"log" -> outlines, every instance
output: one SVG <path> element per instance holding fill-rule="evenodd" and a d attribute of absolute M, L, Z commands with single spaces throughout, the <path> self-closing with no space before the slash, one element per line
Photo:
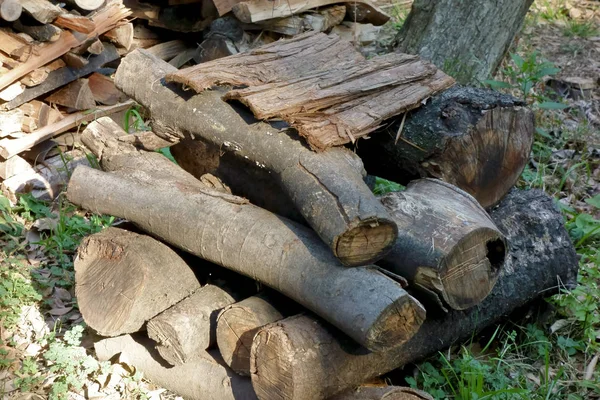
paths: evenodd
<path fill-rule="evenodd" d="M 84 142 L 100 160 L 102 168 L 113 173 L 81 168 L 73 172 L 67 193 L 68 200 L 94 212 L 124 217 L 133 222 L 141 228 L 192 254 L 250 277 L 275 289 L 329 321 L 358 342 L 373 350 L 383 349 L 403 342 L 413 335 L 424 317 L 424 310 L 420 304 L 405 292 L 401 285 L 371 267 L 345 268 L 312 231 L 250 204 L 245 200 L 207 187 L 160 154 L 153 152 L 138 152 L 134 147 L 105 137 L 120 129 L 112 120 L 102 119 L 89 126 L 105 125 L 106 136 L 99 135 L 94 143 Z M 164 218 L 170 219 L 168 224 L 161 222 Z"/>
<path fill-rule="evenodd" d="M 82 10 L 88 11 L 92 11 L 96 10 L 102 6 L 104 4 L 105 0 L 65 0 L 65 2 L 72 6 L 77 7 Z"/>
<path fill-rule="evenodd" d="M 37 199 L 52 201 L 55 198 L 63 191 L 67 185 L 71 172 L 79 165 L 89 165 L 89 161 L 81 150 L 72 150 L 42 161 L 32 169 L 27 169 L 3 181 L 0 186 L 2 192 L 13 204 L 17 204 L 17 195 L 21 194 L 30 193 Z"/>
<path fill-rule="evenodd" d="M 253 385 L 260 399 L 309 399 L 314 400 L 327 398 L 348 387 L 390 371 L 405 364 L 419 360 L 457 342 L 470 338 L 475 333 L 519 307 L 542 295 L 547 296 L 556 291 L 559 284 L 568 286 L 575 283 L 578 267 L 577 255 L 562 222 L 561 215 L 550 197 L 538 190 L 525 191 L 513 190 L 491 213 L 492 219 L 505 234 L 510 248 L 505 267 L 492 292 L 480 305 L 463 311 L 451 310 L 445 315 L 429 316 L 415 336 L 405 344 L 387 352 L 369 353 L 349 341 L 341 334 L 313 317 L 302 315 L 291 317 L 263 328 L 256 334 L 251 351 L 251 369 Z"/>
<path fill-rule="evenodd" d="M 116 88 L 112 79 L 99 73 L 95 72 L 88 77 L 88 84 L 95 100 L 97 102 L 104 105 L 113 105 L 126 100 L 126 96 Z"/>
<path fill-rule="evenodd" d="M 314 151 L 322 151 L 328 148 L 354 142 L 379 128 L 384 120 L 418 107 L 429 97 L 453 84 L 454 80 L 429 63 L 421 61 L 417 57 L 404 54 L 389 54 L 366 59 L 349 43 L 334 35 L 310 32 L 291 39 L 279 41 L 254 49 L 248 52 L 190 67 L 167 75 L 167 81 L 179 82 L 199 92 L 217 85 L 247 86 L 245 88 L 229 90 L 223 99 L 239 101 L 249 107 L 257 119 L 281 118 L 295 128 Z"/>
<path fill-rule="evenodd" d="M 0 0 L 0 16 L 3 20 L 11 22 L 18 20 L 21 15 L 23 7 L 19 0 Z"/>
<path fill-rule="evenodd" d="M 109 40 L 113 43 L 118 47 L 122 48 L 128 51 L 130 50 L 133 42 L 134 36 L 134 29 L 132 23 L 126 23 L 106 32 L 103 36 Z"/>
<path fill-rule="evenodd" d="M 207 91 L 185 100 L 174 88 L 158 83 L 166 74 L 175 71 L 173 67 L 140 50 L 136 50 L 123 59 L 115 77 L 116 86 L 148 109 L 153 119 L 153 131 L 167 137 L 190 138 L 188 132 L 201 137 L 225 151 L 229 151 L 271 171 L 278 182 L 300 212 L 343 264 L 349 266 L 364 265 L 381 258 L 389 250 L 397 235 L 396 227 L 390 221 L 386 212 L 362 180 L 362 162 L 353 153 L 345 149 L 332 149 L 321 154 L 312 153 L 293 134 L 276 129 L 264 123 L 249 124 L 232 106 L 223 102 L 217 92 Z"/>
<path fill-rule="evenodd" d="M 45 81 L 48 78 L 50 71 L 43 67 L 34 70 L 22 78 L 20 81 L 22 83 L 27 87 L 34 87 L 39 85 Z M 20 96 L 23 94 L 19 95 Z"/>
<path fill-rule="evenodd" d="M 433 397 L 422 391 L 415 389 L 405 387 L 391 386 L 382 387 L 366 386 L 362 386 L 355 389 L 347 390 L 327 400 L 433 400 Z"/>
<path fill-rule="evenodd" d="M 121 20 L 130 15 L 130 11 L 123 6 L 119 1 L 113 1 L 97 13 L 90 18 L 95 25 L 95 29 L 91 32 L 85 35 L 76 35 L 67 31 L 63 31 L 58 41 L 45 44 L 42 49 L 36 46 L 29 46 L 33 52 L 27 59 L 27 60 L 7 73 L 0 76 L 0 91 L 33 70 L 42 66 L 61 56 L 90 38 L 101 34 L 117 26 Z"/>
<path fill-rule="evenodd" d="M 408 115 L 401 129 L 399 120 L 386 134 L 373 135 L 372 139 L 362 142 L 358 148 L 358 152 L 370 174 L 404 184 L 409 180 L 419 177 L 435 177 L 457 186 L 473 196 L 486 208 L 496 204 L 515 184 L 528 161 L 534 135 L 534 114 L 522 102 L 510 96 L 489 90 L 463 87 L 455 87 L 444 92 L 427 105 Z"/>
<path fill-rule="evenodd" d="M 155 384 L 166 388 L 187 399 L 196 400 L 216 399 L 223 400 L 257 400 L 249 379 L 238 376 L 219 363 L 209 353 L 183 365 L 172 367 L 160 362 L 160 355 L 153 349 L 153 345 L 150 340 L 139 335 L 132 336 L 126 335 L 120 337 L 105 339 L 95 343 L 94 347 L 97 357 L 102 361 L 107 361 L 120 354 L 120 360 L 143 372 L 145 378 L 149 379 Z"/>
<path fill-rule="evenodd" d="M 72 69 L 81 69 L 85 67 L 89 62 L 87 58 L 73 52 L 66 52 L 61 58 L 65 63 L 66 65 Z"/>
<path fill-rule="evenodd" d="M 8 28 L 0 28 L 0 51 L 4 52 L 5 54 L 19 60 L 19 54 L 23 54 L 23 49 L 29 47 L 29 43 L 25 39 L 18 35 L 14 33 Z M 11 70 L 18 66 L 18 63 L 17 66 L 11 66 Z"/>
<path fill-rule="evenodd" d="M 281 2 L 274 2 L 267 0 L 254 0 L 252 1 L 243 1 L 233 5 L 232 9 L 236 17 L 241 21 L 247 23 L 254 23 L 270 19 L 286 17 L 304 12 L 314 8 L 318 8 L 334 4 L 344 3 L 343 1 L 335 0 L 289 0 Z M 368 18 L 367 22 L 377 25 L 383 25 L 391 18 L 382 10 L 368 0 L 359 0 L 354 2 L 355 6 L 364 10 L 363 12 Z"/>
<path fill-rule="evenodd" d="M 278 33 L 289 36 L 294 36 L 306 31 L 325 32 L 342 22 L 346 13 L 346 7 L 343 5 L 334 5 L 312 13 L 307 13 L 296 16 L 276 19 L 271 19 L 259 22 L 255 24 L 247 24 L 244 28 L 250 30 L 264 30 Z"/>
<path fill-rule="evenodd" d="M 236 373 L 246 376 L 250 376 L 250 350 L 254 336 L 261 327 L 291 315 L 289 308 L 273 301 L 273 297 L 261 294 L 246 299 L 226 307 L 219 313 L 217 320 L 216 339 L 220 353 L 225 363 Z M 277 301 L 282 300 L 275 298 Z"/>
<path fill-rule="evenodd" d="M 21 129 L 22 122 L 24 115 L 23 111 L 19 110 L 12 110 L 5 112 L 0 112 L 0 137 L 4 137 L 16 132 L 19 132 Z"/>
<path fill-rule="evenodd" d="M 188 47 L 184 41 L 180 40 L 171 40 L 173 41 L 164 42 L 151 47 L 145 50 L 159 59 L 167 61 L 173 58 L 180 53 L 186 50 Z"/>
<path fill-rule="evenodd" d="M 25 25 L 20 21 L 15 21 L 12 26 L 17 31 L 25 33 L 29 35 L 37 41 L 46 42 L 52 42 L 58 40 L 60 36 L 62 31 L 57 27 L 51 24 L 47 24 L 37 25 L 29 24 Z"/>
<path fill-rule="evenodd" d="M 96 105 L 93 95 L 88 84 L 88 80 L 82 78 L 71 83 L 60 89 L 56 92 L 44 99 L 51 104 L 56 104 L 77 110 L 85 110 L 94 108 Z"/>
<path fill-rule="evenodd" d="M 0 109 L 4 109 L 9 110 L 17 107 L 22 104 L 37 98 L 91 73 L 97 70 L 107 63 L 118 59 L 120 56 L 113 45 L 107 44 L 104 50 L 100 55 L 89 57 L 87 65 L 80 69 L 75 69 L 64 67 L 50 72 L 47 78 L 40 84 L 34 87 L 26 89 L 23 94 L 18 96 L 6 104 L 0 105 Z"/>
<path fill-rule="evenodd" d="M 200 284 L 187 264 L 170 248 L 153 238 L 116 228 L 107 228 L 99 233 L 86 237 L 78 248 L 74 264 L 75 268 L 76 294 L 80 311 L 87 325 L 103 336 L 115 336 L 139 331 L 147 321 L 190 295 L 200 288 Z"/>
<path fill-rule="evenodd" d="M 18 154 L 54 136 L 67 131 L 76 127 L 80 124 L 89 122 L 95 119 L 121 111 L 125 110 L 134 104 L 131 100 L 127 102 L 121 103 L 111 106 L 103 106 L 97 107 L 91 112 L 87 112 L 74 113 L 42 128 L 24 137 L 14 140 L 0 139 L 0 156 L 4 157 L 5 159 Z"/>
<path fill-rule="evenodd" d="M 485 211 L 474 198 L 456 187 L 438 180 L 430 179 L 421 179 L 410 183 L 405 191 L 392 193 L 382 196 L 380 200 L 389 212 L 399 228 L 399 236 L 391 252 L 379 261 L 379 265 L 407 279 L 413 288 L 435 295 L 452 309 L 463 310 L 477 305 L 490 293 L 496 282 L 506 257 L 506 240 Z"/>
<path fill-rule="evenodd" d="M 30 15 L 35 19 L 42 24 L 46 24 L 50 23 L 56 19 L 62 12 L 61 8 L 53 4 L 47 0 L 19 0 L 22 6 L 26 13 Z"/>
<path fill-rule="evenodd" d="M 185 299 L 151 319 L 147 325 L 148 336 L 157 343 L 157 350 L 163 359 L 171 365 L 181 365 L 192 360 L 216 343 L 216 321 L 219 311 L 224 307 L 236 301 L 231 294 L 215 285 L 206 285 Z"/>
<path fill-rule="evenodd" d="M 14 156 L 4 161 L 0 161 L 0 177 L 4 180 L 8 179 L 23 172 L 32 170 L 34 168 L 26 160 L 18 156 Z"/>
<path fill-rule="evenodd" d="M 32 118 L 36 121 L 36 125 L 40 128 L 46 126 L 49 122 L 50 116 L 50 112 L 51 108 L 47 104 L 37 100 L 35 100 L 28 103 L 23 104 L 18 108 L 23 112 L 25 116 L 28 116 Z"/>
<path fill-rule="evenodd" d="M 425 59 L 429 60 L 456 78 L 461 84 L 478 83 L 493 75 L 510 47 L 515 36 L 520 30 L 526 14 L 533 0 L 503 0 L 491 2 L 484 0 L 479 0 L 457 3 L 452 0 L 443 0 L 433 3 L 429 0 L 417 0 L 412 3 L 411 10 L 397 36 L 398 51 L 420 55 Z M 481 30 L 482 25 L 487 29 Z"/>
<path fill-rule="evenodd" d="M 62 28 L 67 29 L 86 34 L 89 34 L 95 31 L 97 25 L 90 18 L 82 16 L 67 13 L 63 13 L 54 20 L 54 24 Z"/>

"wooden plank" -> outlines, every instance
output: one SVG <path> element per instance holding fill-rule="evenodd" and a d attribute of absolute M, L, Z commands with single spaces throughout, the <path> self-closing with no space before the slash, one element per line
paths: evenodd
<path fill-rule="evenodd" d="M 81 123 L 86 122 L 127 109 L 135 103 L 132 100 L 126 102 L 117 104 L 113 106 L 109 106 L 97 107 L 90 112 L 81 112 L 72 114 L 53 124 L 44 127 L 22 138 L 12 140 L 4 139 L 0 140 L 0 155 L 6 159 L 22 152 L 54 136 L 67 131 L 76 127 Z"/>
<path fill-rule="evenodd" d="M 43 24 L 47 24 L 53 21 L 63 12 L 60 7 L 53 4 L 47 0 L 20 0 L 22 6 L 26 13 L 30 15 L 39 22 Z"/>
<path fill-rule="evenodd" d="M 91 37 L 99 35 L 119 25 L 120 21 L 130 15 L 130 11 L 117 1 L 109 4 L 98 13 L 91 18 L 96 26 L 94 31 L 86 35 L 78 35 L 77 37 L 70 32 L 65 31 L 61 34 L 61 38 L 55 42 L 47 43 L 43 45 L 35 46 L 35 50 L 27 60 L 17 67 L 0 77 L 0 90 L 4 88 L 33 70 L 40 67 L 61 56 Z"/>
<path fill-rule="evenodd" d="M 120 58 L 114 46 L 110 44 L 106 44 L 105 49 L 99 56 L 91 56 L 87 65 L 80 69 L 75 69 L 64 67 L 50 72 L 48 78 L 38 86 L 26 89 L 22 94 L 6 104 L 0 105 L 0 109 L 4 109 L 9 110 L 17 107 L 40 96 L 65 85 L 79 78 L 87 75 L 102 67 L 102 65 Z"/>
<path fill-rule="evenodd" d="M 454 80 L 440 71 L 432 64 L 421 60 L 416 56 L 394 53 L 366 60 L 352 55 L 358 53 L 346 42 L 333 35 L 308 33 L 287 41 L 281 41 L 248 52 L 192 67 L 167 75 L 167 80 L 183 83 L 199 92 L 215 85 L 228 84 L 248 87 L 244 89 L 232 90 L 225 94 L 224 99 L 237 100 L 247 105 L 258 119 L 281 118 L 293 126 L 306 139 L 313 150 L 320 150 L 354 141 L 377 129 L 385 119 L 401 114 L 420 105 L 422 101 L 453 84 Z"/>
<path fill-rule="evenodd" d="M 236 17 L 241 21 L 247 23 L 255 23 L 261 21 L 277 18 L 287 17 L 301 13 L 309 10 L 334 4 L 344 3 L 343 1 L 335 0 L 290 0 L 282 1 L 260 0 L 254 0 L 250 1 L 243 1 L 233 5 L 232 9 Z M 351 3 L 356 8 L 362 10 L 360 14 L 365 16 L 364 22 L 371 23 L 375 25 L 383 25 L 391 18 L 386 13 L 368 0 L 358 0 Z"/>

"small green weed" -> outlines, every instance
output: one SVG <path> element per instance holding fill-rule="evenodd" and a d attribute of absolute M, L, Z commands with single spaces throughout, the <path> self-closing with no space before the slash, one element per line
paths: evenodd
<path fill-rule="evenodd" d="M 125 113 L 124 118 L 124 130 L 130 134 L 132 129 L 134 132 L 151 130 L 146 124 L 141 114 L 141 107 L 138 105 L 130 107 Z"/>
<path fill-rule="evenodd" d="M 394 182 L 379 177 L 375 177 L 375 184 L 373 189 L 373 193 L 377 195 L 382 195 L 391 192 L 396 192 L 404 190 L 405 188 L 404 186 Z"/>
<path fill-rule="evenodd" d="M 574 19 L 570 19 L 566 21 L 566 25 L 563 30 L 563 34 L 568 37 L 573 37 L 588 38 L 599 35 L 599 30 L 594 20 L 584 21 Z"/>

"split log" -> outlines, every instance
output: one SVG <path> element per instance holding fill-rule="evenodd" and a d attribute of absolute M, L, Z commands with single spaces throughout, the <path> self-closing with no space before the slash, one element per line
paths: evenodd
<path fill-rule="evenodd" d="M 422 391 L 410 388 L 394 386 L 378 387 L 361 386 L 356 389 L 351 389 L 334 396 L 327 400 L 433 400 L 433 397 Z"/>
<path fill-rule="evenodd" d="M 107 228 L 99 233 L 86 237 L 78 248 L 77 255 L 74 261 L 75 270 L 76 294 L 80 311 L 87 325 L 103 336 L 115 336 L 139 331 L 147 321 L 187 297 L 200 288 L 200 284 L 189 267 L 172 249 L 153 238 L 116 228 Z"/>
<path fill-rule="evenodd" d="M 333 146 L 338 146 L 355 141 L 380 127 L 384 120 L 418 107 L 429 97 L 453 84 L 454 80 L 429 63 L 421 61 L 417 57 L 404 54 L 388 54 L 367 60 L 348 42 L 342 40 L 337 36 L 310 32 L 291 39 L 278 41 L 241 54 L 190 67 L 167 75 L 167 81 L 179 82 L 200 92 L 217 85 L 229 84 L 246 88 L 229 90 L 223 98 L 229 100 L 237 100 L 249 107 L 257 119 L 281 118 L 295 128 L 314 151 L 322 151 Z"/>
<path fill-rule="evenodd" d="M 25 116 L 28 116 L 32 118 L 36 121 L 36 125 L 40 128 L 46 126 L 49 122 L 50 116 L 50 112 L 51 108 L 46 103 L 36 100 L 23 104 L 18 108 L 23 112 Z"/>
<path fill-rule="evenodd" d="M 53 4 L 47 0 L 19 0 L 22 6 L 26 13 L 30 15 L 36 20 L 42 24 L 48 24 L 55 20 L 62 12 L 61 8 Z"/>
<path fill-rule="evenodd" d="M 85 67 L 89 62 L 88 59 L 80 55 L 73 52 L 66 52 L 61 58 L 66 64 L 68 66 L 73 69 L 81 69 Z"/>
<path fill-rule="evenodd" d="M 49 139 L 56 135 L 67 131 L 76 127 L 80 124 L 89 122 L 95 119 L 121 111 L 125 110 L 134 104 L 131 100 L 127 102 L 121 103 L 111 106 L 97 107 L 91 112 L 86 112 L 74 113 L 42 128 L 24 137 L 14 140 L 0 139 L 0 156 L 4 157 L 5 159 L 18 154 L 32 147 L 37 144 Z"/>
<path fill-rule="evenodd" d="M 410 183 L 405 191 L 387 194 L 381 197 L 382 202 L 398 226 L 399 236 L 391 252 L 379 261 L 379 265 L 407 279 L 415 289 L 420 289 L 439 297 L 446 304 L 453 309 L 462 310 L 478 305 L 490 292 L 496 283 L 506 256 L 506 241 L 486 212 L 473 197 L 456 187 L 438 180 L 422 179 Z"/>
<path fill-rule="evenodd" d="M 46 98 L 45 101 L 46 101 L 52 104 L 56 104 L 77 110 L 85 110 L 94 108 L 96 105 L 93 95 L 89 87 L 87 79 L 81 78 L 65 86 Z"/>
<path fill-rule="evenodd" d="M 427 105 L 408 115 L 403 125 L 400 120 L 386 133 L 375 135 L 369 140 L 360 142 L 358 152 L 370 174 L 404 184 L 411 179 L 428 176 L 438 178 L 461 188 L 476 198 L 485 209 L 497 203 L 515 184 L 528 161 L 534 135 L 534 114 L 522 102 L 510 96 L 484 89 L 456 87 L 444 92 Z"/>
<path fill-rule="evenodd" d="M 107 118 L 91 123 L 86 130 L 102 132 L 90 146 L 90 140 L 83 141 L 100 160 L 103 169 L 114 173 L 103 172 L 81 167 L 73 173 L 67 193 L 68 200 L 89 210 L 127 218 L 143 229 L 190 253 L 255 279 L 279 291 L 329 321 L 365 347 L 374 350 L 384 349 L 406 341 L 418 328 L 424 317 L 424 310 L 420 304 L 405 292 L 401 285 L 371 267 L 345 268 L 312 231 L 250 204 L 245 200 L 207 187 L 160 154 L 153 152 L 139 152 L 132 147 L 109 138 L 120 128 Z M 160 221 L 168 217 L 169 225 Z"/>
<path fill-rule="evenodd" d="M 47 79 L 49 75 L 49 71 L 43 67 L 34 70 L 22 78 L 20 81 L 22 83 L 27 87 L 34 87 L 39 85 Z"/>
<path fill-rule="evenodd" d="M 163 359 L 171 365 L 181 365 L 192 360 L 216 343 L 216 321 L 219 311 L 224 307 L 236 301 L 231 294 L 215 285 L 206 285 L 178 303 L 150 320 L 147 325 L 148 336 L 157 343 L 157 350 Z"/>
<path fill-rule="evenodd" d="M 95 100 L 97 102 L 104 105 L 113 105 L 126 100 L 126 96 L 116 88 L 112 79 L 99 73 L 94 73 L 88 77 L 88 84 Z"/>
<path fill-rule="evenodd" d="M 0 28 L 0 51 L 4 52 L 5 54 L 14 58 L 18 59 L 20 54 L 23 54 L 23 49 L 29 47 L 29 43 L 25 39 L 18 35 L 8 28 Z"/>
<path fill-rule="evenodd" d="M 578 268 L 577 256 L 562 222 L 562 217 L 550 197 L 540 191 L 525 191 L 513 190 L 491 213 L 492 219 L 506 235 L 510 248 L 505 267 L 491 294 L 480 305 L 464 311 L 452 310 L 441 316 L 430 315 L 413 338 L 402 346 L 386 352 L 368 353 L 325 324 L 307 315 L 294 316 L 270 325 L 260 330 L 255 337 L 251 352 L 251 366 L 253 385 L 260 399 L 309 399 L 314 400 L 327 398 L 352 385 L 359 383 L 430 355 L 456 342 L 470 338 L 476 332 L 537 297 L 555 292 L 559 284 L 569 285 L 575 282 Z"/>
<path fill-rule="evenodd" d="M 63 13 L 54 20 L 54 24 L 62 28 L 67 29 L 86 34 L 89 34 L 95 31 L 96 25 L 94 21 L 87 17 L 67 13 Z"/>
<path fill-rule="evenodd" d="M 216 339 L 220 353 L 224 361 L 232 370 L 241 375 L 250 376 L 250 350 L 254 336 L 259 328 L 282 319 L 294 313 L 294 308 L 287 305 L 285 300 L 282 307 L 281 299 L 262 294 L 250 297 L 240 302 L 225 307 L 218 315 L 217 322 Z"/>
<path fill-rule="evenodd" d="M 184 41 L 180 40 L 171 40 L 173 41 L 164 42 L 151 47 L 145 50 L 159 59 L 167 61 L 173 58 L 180 53 L 186 50 L 188 47 Z"/>
<path fill-rule="evenodd" d="M 102 35 L 113 43 L 118 47 L 123 48 L 128 52 L 131 48 L 134 37 L 134 29 L 132 23 L 127 23 L 114 28 Z"/>
<path fill-rule="evenodd" d="M 18 96 L 6 104 L 0 105 L 0 109 L 5 109 L 9 110 L 17 107 L 26 102 L 30 101 L 65 85 L 91 73 L 97 70 L 107 63 L 119 59 L 119 54 L 113 45 L 107 44 L 100 55 L 89 57 L 87 65 L 80 69 L 74 69 L 66 67 L 51 71 L 46 79 L 40 84 L 34 87 L 26 89 L 23 94 Z"/>
<path fill-rule="evenodd" d="M 218 92 L 207 91 L 186 99 L 174 88 L 160 83 L 166 74 L 176 71 L 173 67 L 159 60 L 142 50 L 136 50 L 123 59 L 115 77 L 116 86 L 148 109 L 153 119 L 153 130 L 164 138 L 172 137 L 183 138 L 198 135 L 225 151 L 232 151 L 239 157 L 245 157 L 259 166 L 270 170 L 296 207 L 344 265 L 364 265 L 381 258 L 390 248 L 397 236 L 396 228 L 381 205 L 374 197 L 362 180 L 362 162 L 353 153 L 345 149 L 335 149 L 319 154 L 310 151 L 291 133 L 279 130 L 260 122 L 249 124 L 232 106 L 222 101 Z"/>
<path fill-rule="evenodd" d="M 65 2 L 72 6 L 77 7 L 82 10 L 88 11 L 92 11 L 96 10 L 102 6 L 104 4 L 105 0 L 65 0 Z"/>
<path fill-rule="evenodd" d="M 399 51 L 419 55 L 449 72 L 462 84 L 477 83 L 492 76 L 510 47 L 515 36 L 519 32 L 528 10 L 534 0 L 503 0 L 492 2 L 481 0 L 457 3 L 452 0 L 443 0 L 433 3 L 429 0 L 415 0 L 408 16 L 404 22 L 397 38 Z"/>
<path fill-rule="evenodd" d="M 344 3 L 338 0 L 290 0 L 279 2 L 274 2 L 267 0 L 256 0 L 252 1 L 243 1 L 233 5 L 232 9 L 236 17 L 241 21 L 247 23 L 254 23 L 270 19 L 287 17 L 307 11 L 314 8 L 318 8 L 334 4 Z M 391 18 L 382 10 L 368 0 L 359 0 L 353 3 L 357 8 L 364 9 L 363 14 L 368 17 L 367 22 L 377 25 L 383 25 Z"/>
<path fill-rule="evenodd" d="M 99 40 L 95 40 L 85 49 L 88 53 L 93 55 L 97 55 L 101 54 L 104 50 L 104 44 Z"/>
<path fill-rule="evenodd" d="M 153 345 L 150 340 L 139 335 L 134 336 L 126 335 L 120 337 L 105 339 L 95 343 L 94 347 L 97 357 L 102 361 L 107 361 L 120 354 L 120 360 L 143 372 L 145 378 L 187 399 L 196 400 L 216 399 L 223 400 L 257 400 L 249 379 L 238 376 L 219 363 L 208 353 L 188 363 L 179 366 L 171 367 L 160 362 L 160 355 L 153 349 Z"/>
<path fill-rule="evenodd" d="M 12 26 L 17 31 L 25 33 L 29 35 L 37 41 L 46 42 L 52 42 L 58 40 L 60 36 L 62 31 L 54 25 L 50 24 L 35 25 L 31 24 L 26 25 L 20 21 L 15 21 Z"/>
<path fill-rule="evenodd" d="M 25 89 L 25 86 L 19 82 L 15 82 L 14 84 L 10 85 L 1 91 L 0 92 L 0 100 L 6 101 L 10 101 L 17 97 L 23 93 Z"/>
<path fill-rule="evenodd" d="M 34 168 L 26 160 L 18 156 L 14 156 L 4 161 L 0 161 L 0 178 L 5 180 L 10 178 L 14 176 L 27 171 L 30 171 Z"/>
<path fill-rule="evenodd" d="M 23 7 L 19 0 L 0 0 L 0 16 L 3 20 L 11 22 L 18 20 L 21 15 Z"/>
<path fill-rule="evenodd" d="M 24 115 L 23 111 L 17 109 L 5 112 L 0 112 L 0 137 L 4 137 L 16 132 L 19 132 L 21 129 L 22 122 Z"/>
<path fill-rule="evenodd" d="M 108 4 L 97 13 L 90 18 L 95 25 L 95 30 L 85 35 L 75 35 L 68 31 L 63 31 L 59 40 L 45 44 L 42 49 L 31 45 L 33 53 L 19 66 L 0 76 L 0 91 L 33 70 L 42 66 L 61 56 L 90 38 L 97 36 L 117 26 L 121 20 L 130 15 L 130 11 L 123 6 L 119 1 L 115 1 Z"/>
<path fill-rule="evenodd" d="M 79 165 L 84 165 L 89 166 L 89 161 L 81 150 L 72 150 L 42 161 L 32 169 L 28 169 L 3 181 L 0 187 L 3 194 L 13 203 L 17 204 L 17 194 L 31 193 L 35 198 L 45 200 L 52 200 L 62 192 L 66 187 L 72 171 Z"/>
<path fill-rule="evenodd" d="M 259 22 L 255 24 L 247 24 L 244 28 L 250 30 L 264 30 L 278 33 L 289 36 L 294 36 L 306 31 L 325 32 L 342 22 L 346 13 L 346 7 L 343 5 L 332 5 L 334 6 L 324 8 L 315 12 L 302 14 L 298 16 L 293 16 L 285 18 L 271 19 Z"/>

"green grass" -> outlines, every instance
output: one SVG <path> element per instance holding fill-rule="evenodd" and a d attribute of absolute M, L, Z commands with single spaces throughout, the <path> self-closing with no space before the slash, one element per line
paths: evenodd
<path fill-rule="evenodd" d="M 596 36 L 600 33 L 595 21 L 591 20 L 587 21 L 575 20 L 571 19 L 566 21 L 566 25 L 563 30 L 563 34 L 568 37 L 573 37 L 588 38 Z"/>

